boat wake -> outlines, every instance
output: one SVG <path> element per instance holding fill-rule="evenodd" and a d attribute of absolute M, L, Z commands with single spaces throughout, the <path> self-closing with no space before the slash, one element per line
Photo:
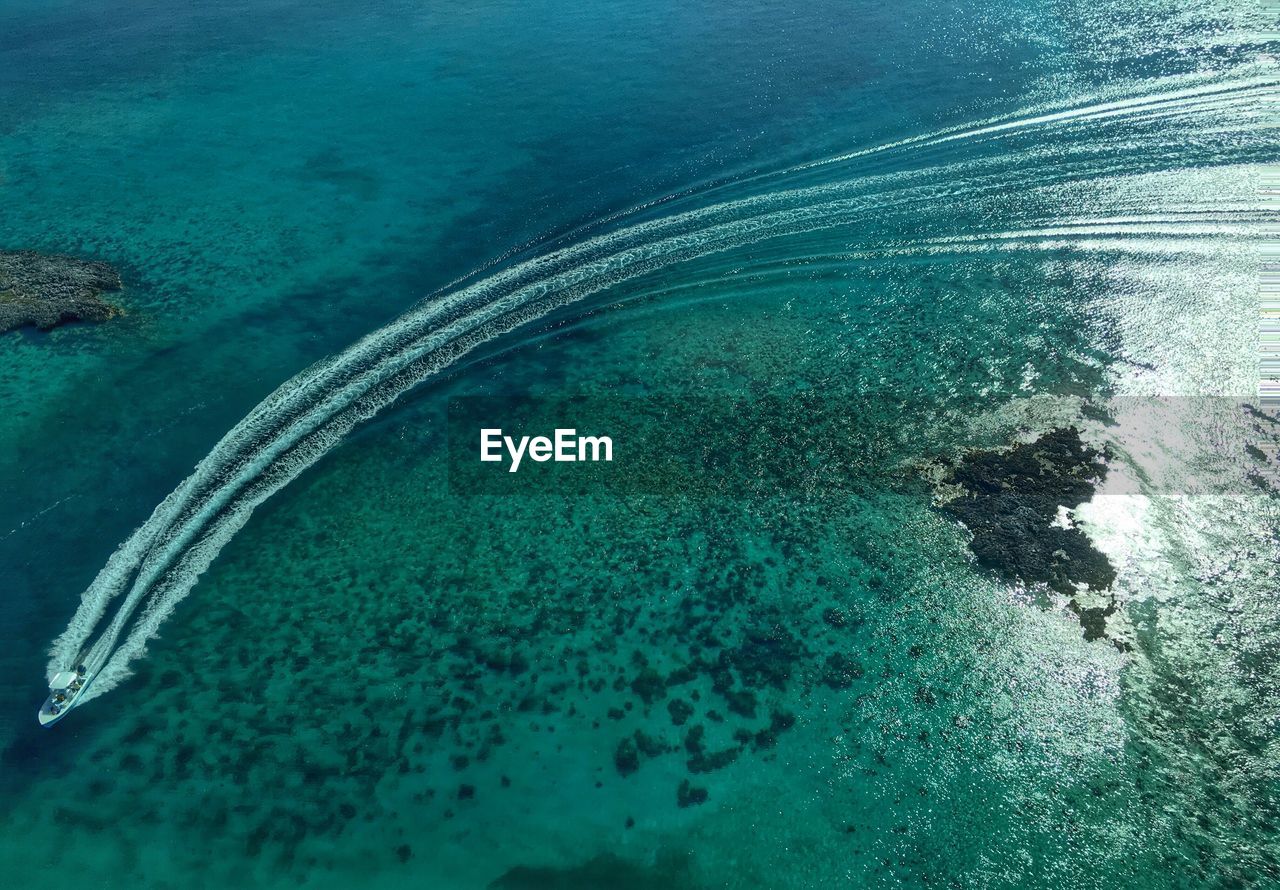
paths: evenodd
<path fill-rule="evenodd" d="M 1193 239 L 1250 236 L 1261 231 L 1262 207 L 1206 204 L 1157 215 L 1144 206 L 1045 222 L 1034 205 L 1052 206 L 1057 188 L 1105 177 L 1138 176 L 1168 169 L 1170 164 L 1209 166 L 1247 162 L 1260 143 L 1257 108 L 1280 84 L 1271 70 L 1255 68 L 1224 81 L 1163 80 L 1140 95 L 1098 99 L 945 130 L 712 187 L 599 221 L 578 239 L 488 274 L 470 276 L 280 386 L 219 441 L 191 473 L 119 547 L 86 590 L 67 628 L 53 643 L 47 674 L 51 681 L 81 663 L 94 679 L 77 703 L 102 695 L 118 685 L 204 570 L 261 504 L 336 446 L 354 427 L 383 410 L 407 390 L 453 364 L 478 346 L 576 301 L 676 263 L 803 233 L 834 230 L 869 251 L 943 251 L 1056 239 L 1154 236 Z M 957 234 L 931 230 L 931 209 L 959 204 L 990 210 L 1002 228 Z M 681 210 L 692 197 L 706 205 Z M 913 231 L 910 243 L 891 233 Z"/>

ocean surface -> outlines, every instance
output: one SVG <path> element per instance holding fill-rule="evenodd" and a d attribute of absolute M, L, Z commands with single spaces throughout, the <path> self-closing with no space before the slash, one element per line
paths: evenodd
<path fill-rule="evenodd" d="M 0 886 L 587 888 L 1235 888 L 1280 886 L 1280 501 L 1249 485 L 1202 491 L 1176 468 L 1221 480 L 1234 470 L 1213 411 L 1259 391 L 1259 254 L 1277 220 L 1258 185 L 1277 161 L 1275 27 L 1254 3 L 1219 0 L 711 3 L 628 0 L 433 3 L 246 0 L 191 5 L 117 0 L 0 0 L 0 246 L 104 260 L 122 270 L 121 319 L 0 335 Z M 743 399 L 821 408 L 777 421 L 882 445 L 841 479 L 750 489 L 762 468 L 742 463 L 742 487 L 698 497 L 678 489 L 486 495 L 449 482 L 448 404 L 459 396 L 684 400 L 713 441 L 722 407 Z M 1013 583 L 975 564 L 965 529 L 937 510 L 922 465 L 972 446 L 1002 446 L 1071 423 L 1113 444 L 1111 475 L 1131 484 L 1081 506 L 1074 518 L 1117 569 L 1110 637 L 1088 640 L 1065 597 Z M 130 602 L 86 701 L 51 731 L 35 724 L 49 671 L 73 658 Z M 1141 420 L 1153 396 L 1173 401 L 1178 422 Z"/>

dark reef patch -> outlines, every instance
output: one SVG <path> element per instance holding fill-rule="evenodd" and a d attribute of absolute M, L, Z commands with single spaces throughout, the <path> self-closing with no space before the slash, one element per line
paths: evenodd
<path fill-rule="evenodd" d="M 638 747 L 633 738 L 629 737 L 620 741 L 615 751 L 614 759 L 615 767 L 620 776 L 626 777 L 639 769 L 640 764 Z"/>
<path fill-rule="evenodd" d="M 679 807 L 683 808 L 704 803 L 708 798 L 708 791 L 704 788 L 695 787 L 686 779 L 681 782 L 677 790 L 677 803 Z"/>
<path fill-rule="evenodd" d="M 1250 459 L 1250 464 L 1246 472 L 1246 479 L 1252 487 L 1272 498 L 1280 498 L 1280 416 L 1270 414 L 1249 403 L 1244 403 L 1242 407 L 1254 441 L 1244 444 L 1244 452 Z"/>
<path fill-rule="evenodd" d="M 1007 578 L 1030 585 L 1042 584 L 1074 599 L 1081 584 L 1096 592 L 1109 589 L 1116 578 L 1115 568 L 1079 528 L 1058 522 L 1060 507 L 1071 511 L 1091 498 L 1107 471 L 1105 453 L 1085 444 L 1075 426 L 1045 433 L 1031 443 L 1019 444 L 1008 450 L 975 450 L 956 462 L 946 462 L 944 485 L 960 489 L 939 508 L 966 526 L 973 535 L 969 546 L 980 564 Z M 1114 604 L 1106 609 L 1086 609 L 1073 605 L 1084 626 L 1086 639 L 1105 637 L 1105 616 L 1114 610 Z"/>
<path fill-rule="evenodd" d="M 730 801 L 737 777 L 764 761 L 785 765 L 796 713 L 811 707 L 854 707 L 856 690 L 869 695 L 883 666 L 915 638 L 883 637 L 864 601 L 908 589 L 877 555 L 876 565 L 851 554 L 845 575 L 819 582 L 808 543 L 827 531 L 829 504 L 813 503 L 784 518 L 766 512 L 751 537 L 739 533 L 737 505 L 691 510 L 671 532 L 670 569 L 656 573 L 662 596 L 654 597 L 654 577 L 637 571 L 621 573 L 613 586 L 565 584 L 581 571 L 570 561 L 534 589 L 517 582 L 500 610 L 463 588 L 463 575 L 427 574 L 400 594 L 370 598 L 380 609 L 356 640 L 357 672 L 412 677 L 413 692 L 386 698 L 359 686 L 316 683 L 316 671 L 340 659 L 334 648 L 348 638 L 348 615 L 337 615 L 317 639 L 259 653 L 230 622 L 202 618 L 247 673 L 297 669 L 314 709 L 290 712 L 320 744 L 304 744 L 293 733 L 258 733 L 268 704 L 257 696 L 224 723 L 193 716 L 190 732 L 159 759 L 129 758 L 114 744 L 111 802 L 155 782 L 154 769 L 163 768 L 174 786 L 227 788 L 215 810 L 193 804 L 180 815 L 195 829 L 220 832 L 266 863 L 299 863 L 346 832 L 361 832 L 384 817 L 380 787 L 394 788 L 405 818 L 461 831 L 509 803 L 512 786 L 536 793 L 542 778 L 514 773 L 528 757 L 559 758 L 572 746 L 591 743 L 594 786 L 607 796 L 645 794 L 651 782 L 663 789 L 658 804 L 688 817 L 700 814 L 698 805 Z M 496 886 L 627 886 L 675 886 L 641 862 L 597 881 L 607 867 L 554 860 L 526 864 L 571 868 L 512 870 Z M 429 867 L 420 844 L 410 836 L 389 836 L 377 850 L 387 866 Z M 179 672 L 174 657 L 151 661 L 139 680 L 150 692 L 164 693 Z M 228 703 L 245 698 L 233 672 L 209 680 L 208 694 Z M 191 740 L 205 734 L 238 748 L 242 756 L 217 760 Z M 356 570 L 338 565 L 334 576 L 344 589 L 381 590 Z M 279 774 L 300 792 L 283 801 L 254 794 Z M 651 558 L 652 538 L 646 534 L 623 552 L 627 566 Z M 620 830 L 629 816 L 647 822 L 624 811 L 610 813 Z M 320 549 L 329 545 L 309 530 L 304 539 Z M 112 739 L 145 734 L 134 726 Z M 293 615 L 295 607 L 281 601 L 282 614 Z M 503 556 L 503 565 L 520 565 L 519 558 Z M 570 587 L 572 598 L 551 594 Z"/>
<path fill-rule="evenodd" d="M 668 704 L 668 711 L 674 725 L 679 726 L 683 725 L 694 712 L 694 708 L 682 699 L 677 698 L 672 700 Z"/>
<path fill-rule="evenodd" d="M 851 688 L 856 680 L 864 676 L 865 671 L 857 661 L 842 653 L 837 652 L 828 655 L 825 661 L 822 679 L 823 684 L 833 689 L 839 690 Z"/>
<path fill-rule="evenodd" d="M 563 869 L 548 867 L 517 866 L 489 884 L 490 890 L 595 890 L 606 887 L 616 890 L 648 890 L 659 887 L 675 890 L 694 886 L 689 875 L 688 861 L 681 857 L 661 856 L 653 866 L 636 865 L 609 853 L 595 858 L 582 865 Z"/>
<path fill-rule="evenodd" d="M 634 737 L 638 750 L 647 757 L 656 757 L 667 752 L 668 748 L 659 740 L 647 734 L 641 730 L 635 730 Z"/>
<path fill-rule="evenodd" d="M 651 668 L 645 668 L 630 684 L 631 690 L 647 705 L 652 705 L 655 701 L 665 698 L 667 694 L 667 684 L 663 677 Z"/>
<path fill-rule="evenodd" d="M 785 690 L 794 664 L 802 656 L 802 647 L 796 638 L 778 623 L 770 626 L 761 626 L 749 629 L 741 646 L 726 655 L 728 660 L 738 671 L 745 685 L 750 687 L 771 686 L 779 690 Z"/>
<path fill-rule="evenodd" d="M 121 314 L 121 309 L 99 298 L 102 292 L 119 290 L 123 286 L 118 272 L 108 264 L 65 256 L 40 254 L 33 251 L 0 251 L 0 333 L 29 326 L 47 331 L 59 325 L 75 321 L 100 322 Z"/>

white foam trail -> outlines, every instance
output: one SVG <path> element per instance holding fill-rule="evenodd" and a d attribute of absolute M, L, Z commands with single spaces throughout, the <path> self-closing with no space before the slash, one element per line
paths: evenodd
<path fill-rule="evenodd" d="M 654 241 L 642 236 L 636 246 L 612 252 L 548 277 L 538 277 L 497 299 L 480 300 L 476 309 L 438 327 L 456 308 L 476 303 L 476 297 L 502 293 L 504 279 L 522 280 L 521 266 L 466 289 L 446 301 L 414 311 L 357 343 L 337 358 L 291 380 L 264 403 L 274 412 L 298 406 L 305 395 L 339 378 L 341 369 L 355 372 L 335 389 L 325 390 L 318 402 L 245 458 L 233 463 L 228 458 L 241 454 L 241 438 L 260 427 L 261 406 L 218 444 L 187 481 L 158 508 L 150 521 L 115 554 L 91 589 L 95 599 L 83 603 L 68 632 L 58 639 L 55 658 L 69 664 L 84 643 L 80 628 L 96 626 L 106 604 L 96 597 L 118 595 L 132 571 L 138 574 L 117 614 L 84 661 L 95 671 L 114 647 L 133 611 L 200 533 L 251 483 L 291 450 L 300 470 L 322 455 L 352 427 L 424 377 L 415 374 L 385 400 L 369 400 L 369 390 L 444 347 L 466 345 L 453 351 L 449 363 L 474 347 L 535 317 L 519 310 L 535 303 L 543 307 L 539 313 L 672 263 L 766 238 L 841 223 L 875 202 L 865 199 L 847 199 L 770 213 Z M 339 434 L 319 434 L 333 416 L 354 407 L 360 409 L 351 423 L 343 423 Z M 238 529 L 261 497 L 237 506 L 234 528 Z M 312 435 L 321 445 L 310 459 L 297 451 L 300 442 Z M 90 688 L 98 695 L 112 687 L 104 675 Z M 554 256 L 530 262 L 555 268 Z M 446 365 L 429 363 L 426 375 Z M 488 326 L 495 328 L 480 338 L 475 332 Z M 645 236 L 654 223 L 638 227 Z M 615 236 L 601 236 L 597 241 L 610 242 Z M 287 474 L 281 485 L 293 478 L 297 471 Z"/>
<path fill-rule="evenodd" d="M 1086 106 L 1044 112 L 1027 116 L 1023 113 L 1005 118 L 994 118 L 975 126 L 970 125 L 909 138 L 828 158 L 791 168 L 793 171 L 816 168 L 894 150 L 922 148 L 962 140 L 979 139 L 986 136 L 1015 132 L 1051 124 L 1072 124 L 1156 112 L 1192 111 L 1215 106 L 1221 98 L 1242 94 L 1253 104 L 1261 94 L 1275 94 L 1277 83 L 1272 77 L 1255 77 L 1242 82 L 1182 89 L 1167 93 L 1094 103 Z"/>
<path fill-rule="evenodd" d="M 256 506 L 321 457 L 352 429 L 410 388 L 484 342 L 563 305 L 664 266 L 770 238 L 842 225 L 875 209 L 925 202 L 942 194 L 954 197 L 953 188 L 905 185 L 947 168 L 927 168 L 742 198 L 641 223 L 579 242 L 518 264 L 419 307 L 282 385 L 230 431 L 113 555 L 86 591 L 66 631 L 55 641 L 49 666 L 50 676 L 71 664 L 99 625 L 110 601 L 129 589 L 123 603 L 86 658 L 91 670 L 101 670 L 87 698 L 112 689 L 228 539 L 245 523 Z M 918 137 L 795 168 L 799 170 L 872 154 L 933 145 L 1034 126 L 1047 126 L 1126 115 L 1146 117 L 1216 107 L 1225 110 L 1248 99 L 1260 81 L 1101 104 Z M 123 644 L 116 646 L 130 619 L 146 599 L 146 608 Z"/>
<path fill-rule="evenodd" d="M 1274 77 L 1238 77 L 1233 74 L 1227 82 L 1202 83 L 1204 75 L 1184 75 L 1161 79 L 1152 84 L 1154 92 L 1142 97 L 1108 98 L 1094 95 L 1071 109 L 1045 105 L 1023 110 L 1015 114 L 945 129 L 780 169 L 753 174 L 672 193 L 599 218 L 561 234 L 555 240 L 563 240 L 695 194 L 705 196 L 723 189 L 771 180 L 847 161 L 945 143 L 1051 124 L 1125 117 L 1127 121 L 1152 121 L 1234 105 L 1255 113 L 1262 95 L 1276 95 L 1277 83 Z M 543 241 L 535 239 L 505 252 L 471 273 L 462 276 L 434 292 L 431 296 L 445 292 L 485 270 Z M 1201 86 L 1167 87 L 1188 82 L 1201 82 Z M 1246 65 L 1241 69 L 1256 70 L 1257 65 Z M 1202 101 L 1185 101 L 1201 97 L 1207 97 Z"/>

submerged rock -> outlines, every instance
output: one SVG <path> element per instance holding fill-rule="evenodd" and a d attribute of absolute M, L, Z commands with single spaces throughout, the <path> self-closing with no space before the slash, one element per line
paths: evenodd
<path fill-rule="evenodd" d="M 58 255 L 47 255 L 29 251 L 0 251 L 0 333 L 28 326 L 48 330 L 65 323 L 77 321 L 100 322 L 121 314 L 121 309 L 99 298 L 101 292 L 119 290 L 122 286 L 119 274 L 109 264 Z"/>

